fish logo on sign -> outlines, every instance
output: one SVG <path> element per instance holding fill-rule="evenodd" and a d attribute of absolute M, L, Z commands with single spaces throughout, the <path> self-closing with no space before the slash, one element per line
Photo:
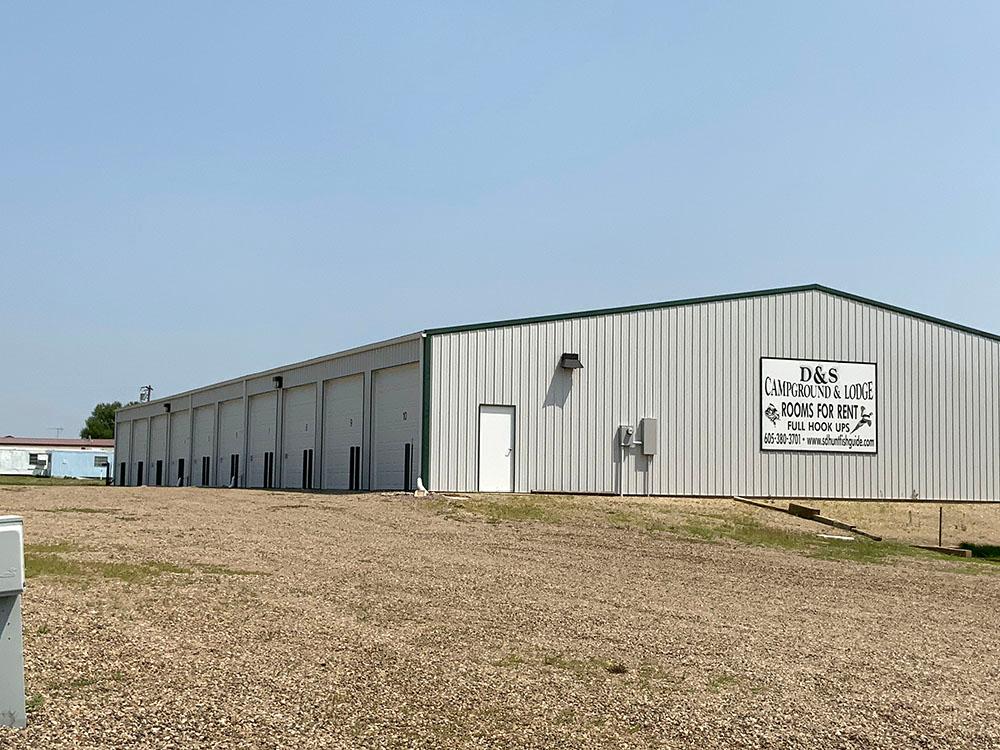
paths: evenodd
<path fill-rule="evenodd" d="M 773 404 L 769 404 L 769 405 L 765 411 L 765 415 L 773 424 L 777 424 L 779 416 L 779 412 Z"/>

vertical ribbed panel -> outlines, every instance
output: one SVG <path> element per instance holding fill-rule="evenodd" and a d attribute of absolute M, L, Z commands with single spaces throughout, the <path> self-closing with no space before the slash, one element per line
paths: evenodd
<path fill-rule="evenodd" d="M 806 291 L 433 335 L 431 345 L 431 487 L 443 490 L 477 489 L 477 422 L 480 403 L 516 406 L 516 490 L 616 492 L 620 471 L 627 494 L 904 498 L 995 499 L 1000 491 L 1000 462 L 996 458 L 1000 411 L 1000 342 L 820 291 Z M 759 369 L 761 356 L 876 362 L 878 366 L 879 453 L 875 455 L 760 451 Z M 634 452 L 620 466 L 616 440 L 618 424 L 637 425 L 642 417 L 659 418 L 659 453 L 650 461 Z M 558 369 L 562 352 L 579 352 L 585 368 L 571 373 Z"/>
<path fill-rule="evenodd" d="M 416 335 L 409 337 L 311 360 L 168 397 L 174 399 L 171 426 L 176 419 L 180 427 L 170 432 L 170 442 L 180 441 L 170 454 L 171 472 L 176 465 L 176 458 L 187 456 L 187 443 L 193 440 L 191 467 L 185 469 L 196 485 L 201 483 L 201 458 L 213 455 L 210 481 L 222 487 L 230 483 L 230 455 L 240 454 L 241 473 L 259 486 L 263 478 L 262 465 L 264 449 L 289 454 L 289 466 L 300 466 L 290 452 L 298 449 L 300 461 L 302 445 L 290 443 L 285 449 L 279 448 L 282 436 L 273 405 L 265 419 L 271 426 L 271 435 L 261 444 L 254 443 L 248 456 L 243 455 L 244 391 L 250 396 L 249 401 L 274 398 L 273 374 L 281 373 L 284 388 L 290 392 L 299 387 L 311 388 L 315 395 L 328 381 L 361 373 L 370 382 L 373 372 L 406 364 L 420 363 L 423 339 Z M 117 413 L 116 447 L 130 464 L 130 484 L 134 482 L 134 468 L 137 461 L 149 463 L 166 456 L 166 421 L 161 399 L 153 403 L 139 404 L 124 408 Z M 414 432 L 419 435 L 421 413 L 418 394 L 407 414 Z M 415 471 L 419 473 L 421 445 L 415 439 L 412 446 Z M 154 428 L 148 461 L 146 454 L 150 417 Z M 368 457 L 370 449 L 367 425 L 362 453 Z M 193 426 L 186 420 L 189 408 L 194 408 L 195 418 Z M 327 475 L 319 463 L 314 468 L 316 478 Z M 362 407 L 362 416 L 371 413 L 370 400 Z M 248 435 L 254 442 L 260 434 L 259 426 Z M 181 394 L 188 408 L 180 408 Z M 313 429 L 322 432 L 323 424 L 316 424 Z M 274 479 L 279 482 L 281 463 Z M 177 475 L 170 473 L 171 483 Z"/>

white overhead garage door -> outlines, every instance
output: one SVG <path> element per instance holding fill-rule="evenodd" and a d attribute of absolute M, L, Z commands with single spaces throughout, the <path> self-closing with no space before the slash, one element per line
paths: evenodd
<path fill-rule="evenodd" d="M 169 470 L 166 484 L 175 486 L 180 483 L 188 486 L 190 470 L 189 461 L 190 431 L 190 411 L 184 411 L 170 414 L 170 441 Z"/>
<path fill-rule="evenodd" d="M 131 422 L 120 422 L 116 423 L 115 434 L 115 457 L 116 465 L 114 469 L 114 476 L 116 485 L 120 486 L 124 486 L 128 484 L 128 473 L 130 462 L 130 454 Z"/>
<path fill-rule="evenodd" d="M 277 472 L 274 467 L 276 444 L 277 410 L 277 391 L 270 391 L 250 397 L 249 404 L 249 472 L 247 487 L 274 487 Z"/>
<path fill-rule="evenodd" d="M 373 380 L 372 473 L 374 489 L 414 489 L 416 476 L 419 414 L 421 402 L 421 381 L 419 365 L 415 363 L 373 371 Z"/>
<path fill-rule="evenodd" d="M 238 485 L 240 473 L 239 468 L 240 458 L 243 448 L 243 417 L 242 398 L 219 403 L 219 432 L 218 441 L 219 451 L 215 481 L 218 486 Z"/>
<path fill-rule="evenodd" d="M 130 484 L 137 485 L 145 484 L 148 480 L 148 473 L 146 469 L 146 459 L 148 432 L 148 419 L 137 419 L 132 422 L 131 458 L 132 462 Z"/>
<path fill-rule="evenodd" d="M 323 488 L 347 490 L 361 488 L 361 452 L 363 440 L 364 388 L 364 374 L 359 374 L 327 381 L 324 385 L 323 446 Z"/>
<path fill-rule="evenodd" d="M 316 403 L 316 389 L 314 383 L 287 389 L 283 395 L 282 451 L 284 459 L 282 474 L 282 486 L 288 488 L 300 488 L 309 489 L 313 487 L 314 467 Z"/>
<path fill-rule="evenodd" d="M 211 468 L 215 425 L 215 405 L 200 406 L 194 410 L 194 420 L 192 462 L 192 466 L 190 470 L 191 484 L 195 486 L 211 486 L 213 476 Z"/>
<path fill-rule="evenodd" d="M 167 429 L 169 415 L 165 413 L 151 418 L 150 435 L 149 464 L 147 470 L 149 477 L 146 484 L 161 485 L 165 484 L 166 475 Z"/>

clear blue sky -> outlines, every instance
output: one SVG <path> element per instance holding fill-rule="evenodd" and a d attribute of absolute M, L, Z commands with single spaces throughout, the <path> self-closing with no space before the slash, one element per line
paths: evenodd
<path fill-rule="evenodd" d="M 159 395 L 430 326 L 804 283 L 819 282 L 986 329 L 1000 332 L 1000 53 L 997 3 L 293 3 L 67 3 L 6 3 L 0 25 L 0 307 L 4 335 L 0 395 L 0 434 L 44 435 L 55 425 L 74 435 L 96 401 L 135 398 L 140 385 L 151 382 Z"/>

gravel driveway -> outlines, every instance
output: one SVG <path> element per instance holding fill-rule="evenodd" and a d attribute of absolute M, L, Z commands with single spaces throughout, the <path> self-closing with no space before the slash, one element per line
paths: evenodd
<path fill-rule="evenodd" d="M 25 516 L 31 578 L 24 599 L 29 729 L 0 731 L 1 748 L 562 748 L 595 747 L 636 748 L 997 748 L 1000 744 L 1000 577 L 991 563 L 956 561 L 924 553 L 840 552 L 829 544 L 814 546 L 815 528 L 782 519 L 771 537 L 772 514 L 721 500 L 631 500 L 560 497 L 515 498 L 312 494 L 273 491 L 81 487 L 2 487 L 0 510 Z"/>

